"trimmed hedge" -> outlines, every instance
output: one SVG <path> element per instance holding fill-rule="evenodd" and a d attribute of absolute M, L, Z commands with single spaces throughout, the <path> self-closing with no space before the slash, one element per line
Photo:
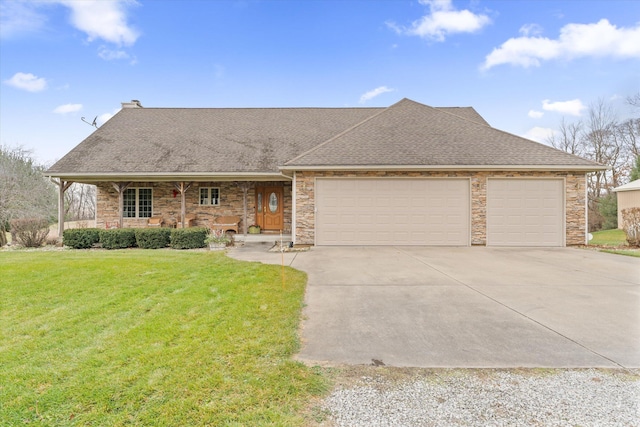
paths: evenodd
<path fill-rule="evenodd" d="M 100 242 L 104 249 L 122 249 L 134 247 L 136 246 L 136 242 L 135 229 L 129 228 L 116 229 L 100 230 Z"/>
<path fill-rule="evenodd" d="M 95 244 L 99 243 L 100 239 L 100 230 L 96 228 L 86 228 L 82 229 L 67 229 L 63 231 L 63 245 L 76 249 L 86 249 L 90 248 Z"/>
<path fill-rule="evenodd" d="M 131 228 L 109 229 L 105 230 L 93 228 L 65 230 L 63 234 L 63 245 L 76 249 L 85 249 L 90 248 L 95 244 L 100 243 L 103 249 L 121 249 L 137 247 L 144 249 L 159 249 L 169 246 L 174 249 L 190 249 L 203 248 L 207 246 L 206 241 L 209 232 L 208 228 L 195 227 L 182 229 L 160 228 L 151 228 L 137 229 Z"/>
<path fill-rule="evenodd" d="M 173 249 L 193 249 L 206 247 L 205 239 L 207 238 L 208 232 L 208 228 L 194 227 L 195 228 L 173 229 L 171 230 L 170 244 Z"/>
<path fill-rule="evenodd" d="M 145 228 L 141 229 L 136 229 L 135 232 L 136 242 L 138 247 L 144 249 L 160 249 L 169 246 L 170 242 L 170 237 L 172 229 L 168 228 Z"/>

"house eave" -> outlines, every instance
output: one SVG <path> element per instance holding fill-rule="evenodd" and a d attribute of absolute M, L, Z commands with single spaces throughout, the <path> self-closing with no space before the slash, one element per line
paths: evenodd
<path fill-rule="evenodd" d="M 199 172 L 177 173 L 67 173 L 45 172 L 46 177 L 86 183 L 92 183 L 110 181 L 134 181 L 155 182 L 178 181 L 208 182 L 231 181 L 290 181 L 292 178 L 282 173 L 239 172 Z"/>
<path fill-rule="evenodd" d="M 303 166 L 287 165 L 280 167 L 281 172 L 304 171 L 462 171 L 567 171 L 590 172 L 600 171 L 609 169 L 605 166 L 585 165 L 334 165 L 330 166 L 324 165 L 307 165 Z"/>

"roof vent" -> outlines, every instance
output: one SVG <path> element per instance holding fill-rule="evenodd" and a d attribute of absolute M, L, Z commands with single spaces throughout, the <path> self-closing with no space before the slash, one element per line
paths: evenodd
<path fill-rule="evenodd" d="M 131 100 L 131 102 L 121 102 L 122 108 L 143 108 L 139 100 Z"/>

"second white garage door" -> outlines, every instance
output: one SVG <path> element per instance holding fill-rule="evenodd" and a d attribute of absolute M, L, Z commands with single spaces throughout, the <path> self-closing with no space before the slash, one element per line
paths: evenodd
<path fill-rule="evenodd" d="M 560 179 L 489 179 L 487 185 L 487 245 L 494 246 L 564 246 L 564 181 Z"/>
<path fill-rule="evenodd" d="M 470 208 L 469 179 L 316 179 L 316 245 L 442 245 L 465 246 L 470 244 L 469 217 Z"/>

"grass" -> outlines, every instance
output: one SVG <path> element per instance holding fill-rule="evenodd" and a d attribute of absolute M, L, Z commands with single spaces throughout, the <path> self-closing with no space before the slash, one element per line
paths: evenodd
<path fill-rule="evenodd" d="M 123 251 L 0 251 L 0 418 L 5 425 L 74 426 L 78 425 L 115 426 L 133 425 L 160 426 L 212 425 L 219 426 L 304 425 L 308 403 L 326 390 L 327 384 L 322 373 L 290 359 L 299 347 L 297 333 L 306 277 L 303 273 L 287 268 L 283 287 L 280 267 L 235 261 L 220 253 L 127 250 Z"/>
<path fill-rule="evenodd" d="M 640 250 L 629 249 L 627 250 L 604 249 L 603 249 L 602 252 L 610 253 L 619 255 L 623 255 L 635 257 L 640 257 Z"/>
<path fill-rule="evenodd" d="M 598 246 L 602 252 L 636 257 L 640 257 L 640 250 L 636 249 L 629 249 L 624 230 L 618 229 L 612 229 L 610 230 L 606 230 L 590 233 L 594 236 L 588 244 L 592 246 Z"/>
<path fill-rule="evenodd" d="M 626 237 L 624 230 L 618 229 L 612 229 L 610 230 L 606 230 L 590 233 L 594 236 L 590 242 L 589 240 L 589 245 L 608 246 L 627 246 Z"/>

